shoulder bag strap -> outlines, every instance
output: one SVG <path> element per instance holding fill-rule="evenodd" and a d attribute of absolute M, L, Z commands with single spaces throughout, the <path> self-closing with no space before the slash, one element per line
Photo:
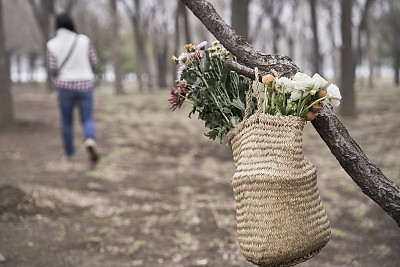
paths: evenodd
<path fill-rule="evenodd" d="M 76 34 L 72 45 L 71 46 L 71 47 L 67 55 L 61 64 L 58 68 L 57 74 L 59 74 L 61 70 L 70 57 L 76 45 L 78 38 L 78 34 Z"/>

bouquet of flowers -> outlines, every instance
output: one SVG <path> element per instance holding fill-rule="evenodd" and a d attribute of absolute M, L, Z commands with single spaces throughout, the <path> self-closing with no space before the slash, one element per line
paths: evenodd
<path fill-rule="evenodd" d="M 204 41 L 197 45 L 189 44 L 185 45 L 184 52 L 177 57 L 173 55 L 172 60 L 178 65 L 178 79 L 175 86 L 171 91 L 169 100 L 172 111 L 181 107 L 184 102 L 192 103 L 193 108 L 188 117 L 197 112 L 198 118 L 205 121 L 205 126 L 211 130 L 205 135 L 214 140 L 218 136 L 222 142 L 224 135 L 239 124 L 243 120 L 246 107 L 246 94 L 251 81 L 250 79 L 238 74 L 226 67 L 225 60 L 236 61 L 238 60 L 217 41 L 213 42 L 211 47 L 206 49 L 207 42 Z M 263 113 L 274 115 L 290 115 L 302 117 L 309 122 L 316 117 L 321 108 L 321 101 L 327 100 L 335 106 L 339 105 L 341 97 L 338 86 L 332 84 L 328 86 L 328 82 L 317 73 L 312 77 L 299 72 L 293 78 L 275 77 L 269 74 L 262 77 L 264 90 Z M 250 116 L 257 107 L 257 99 L 252 95 L 250 111 Z"/>
<path fill-rule="evenodd" d="M 210 130 L 206 135 L 213 139 L 227 135 L 231 146 L 236 169 L 231 181 L 236 204 L 236 218 L 239 244 L 243 254 L 248 261 L 260 266 L 292 266 L 308 259 L 317 254 L 326 244 L 330 237 L 330 225 L 318 193 L 316 167 L 304 157 L 302 150 L 302 133 L 305 120 L 310 121 L 317 116 L 322 107 L 320 102 L 327 101 L 337 107 L 340 103 L 341 97 L 338 87 L 333 84 L 329 85 L 318 73 L 311 77 L 303 73 L 297 73 L 291 78 L 274 76 L 269 74 L 262 77 L 263 93 L 262 99 L 258 85 L 253 96 L 253 81 L 227 68 L 225 64 L 227 60 L 237 61 L 226 49 L 216 41 L 207 50 L 205 41 L 196 46 L 191 44 L 185 45 L 185 52 L 178 57 L 173 56 L 173 60 L 178 66 L 178 79 L 170 94 L 170 101 L 173 111 L 185 102 L 189 102 L 194 106 L 188 117 L 196 112 Z M 257 68 L 255 78 L 257 86 L 259 79 Z"/>
<path fill-rule="evenodd" d="M 197 45 L 189 44 L 184 47 L 185 51 L 178 57 L 171 57 L 178 66 L 178 72 L 179 80 L 176 81 L 176 86 L 171 90 L 169 102 L 172 104 L 172 111 L 180 107 L 185 101 L 191 103 L 193 108 L 188 117 L 198 111 L 198 117 L 205 121 L 205 126 L 211 130 L 205 135 L 214 140 L 218 136 L 222 140 L 223 136 L 233 127 L 234 127 L 242 120 L 245 111 L 246 93 L 250 79 L 236 73 L 227 68 L 224 63 L 227 60 L 237 61 L 220 43 L 215 41 L 209 49 L 204 48 L 208 42 L 203 42 Z"/>

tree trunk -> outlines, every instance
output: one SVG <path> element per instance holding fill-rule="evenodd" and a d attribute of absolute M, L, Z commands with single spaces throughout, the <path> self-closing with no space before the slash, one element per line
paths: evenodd
<path fill-rule="evenodd" d="M 187 10 L 184 4 L 183 4 L 180 0 L 178 4 L 179 16 L 183 17 L 184 23 L 185 41 L 187 44 L 192 42 L 190 27 L 190 24 L 189 19 L 187 15 Z"/>
<path fill-rule="evenodd" d="M 46 54 L 46 43 L 50 38 L 50 24 L 51 16 L 54 16 L 54 4 L 53 0 L 41 0 L 37 6 L 36 2 L 34 0 L 30 0 L 29 2 L 34 15 L 34 17 L 39 28 L 42 38 L 42 54 L 44 58 Z M 51 78 L 47 68 L 47 87 L 49 91 L 53 89 Z"/>
<path fill-rule="evenodd" d="M 0 59 L 0 85 L 1 83 L 0 90 L 0 128 L 9 127 L 14 121 L 14 117 L 12 97 L 11 90 L 10 71 L 9 62 L 9 58 L 7 54 L 5 44 L 6 44 L 5 37 L 4 29 L 3 10 L 2 0 L 0 0 L 0 54 L 1 52 Z"/>
<path fill-rule="evenodd" d="M 332 62 L 333 66 L 334 78 L 335 82 L 338 83 L 340 75 L 340 61 L 339 50 L 335 40 L 335 32 L 336 34 L 335 26 L 336 22 L 334 13 L 334 9 L 332 5 L 328 5 L 327 7 L 329 12 L 328 20 L 329 30 L 328 32 L 331 43 L 332 48 L 331 53 Z"/>
<path fill-rule="evenodd" d="M 125 8 L 129 16 L 133 31 L 133 35 L 135 40 L 136 46 L 137 73 L 137 77 L 139 82 L 139 91 L 142 92 L 144 87 L 143 78 L 143 74 L 148 74 L 148 84 L 151 88 L 151 78 L 149 60 L 146 54 L 144 29 L 142 28 L 141 13 L 140 0 L 132 0 L 133 4 L 134 10 L 131 10 L 124 0 L 122 3 L 125 5 Z"/>
<path fill-rule="evenodd" d="M 369 68 L 368 83 L 368 88 L 370 89 L 374 88 L 374 72 L 375 54 L 375 50 L 373 38 L 374 37 L 373 24 L 372 22 L 371 24 L 371 18 L 369 18 L 369 21 L 367 29 L 367 43 L 368 63 Z"/>
<path fill-rule="evenodd" d="M 16 54 L 15 56 L 16 70 L 16 82 L 18 83 L 22 83 L 22 69 L 21 56 L 20 54 Z"/>
<path fill-rule="evenodd" d="M 178 56 L 179 51 L 180 47 L 180 31 L 179 18 L 180 10 L 181 6 L 185 7 L 181 1 L 182 0 L 177 0 L 177 5 L 175 13 L 175 38 L 174 51 L 173 55 Z M 173 82 L 174 80 L 174 83 L 177 78 L 177 69 L 175 65 L 174 66 L 172 69 L 173 73 Z"/>
<path fill-rule="evenodd" d="M 398 49 L 395 51 L 394 60 L 394 69 L 395 85 L 398 86 L 399 86 L 400 82 L 400 49 Z"/>
<path fill-rule="evenodd" d="M 167 87 L 167 76 L 168 66 L 167 68 L 168 61 L 167 63 L 168 55 L 167 57 L 168 49 L 168 41 L 164 42 L 164 49 L 159 49 L 159 51 L 157 51 L 157 68 L 158 72 L 157 79 L 158 86 L 159 88 L 163 88 Z"/>
<path fill-rule="evenodd" d="M 341 28 L 342 32 L 341 64 L 341 88 L 343 99 L 342 98 L 341 114 L 344 116 L 356 117 L 355 98 L 354 89 L 355 73 L 356 59 L 354 51 L 352 45 L 352 10 L 353 0 L 342 0 L 341 4 L 342 16 Z"/>
<path fill-rule="evenodd" d="M 36 53 L 32 52 L 31 53 L 30 52 L 28 56 L 29 62 L 29 81 L 31 82 L 35 81 L 35 74 L 34 76 L 35 69 Z"/>
<path fill-rule="evenodd" d="M 119 25 L 118 19 L 117 6 L 117 1 L 115 0 L 110 0 L 111 13 L 112 27 L 112 57 L 114 70 L 115 80 L 115 93 L 116 95 L 120 95 L 124 93 L 122 83 L 121 63 L 120 50 Z"/>
<path fill-rule="evenodd" d="M 333 154 L 341 164 L 344 169 L 363 191 L 369 197 L 373 200 L 400 225 L 400 187 L 385 177 L 382 173 L 364 154 L 360 148 L 334 114 L 329 105 L 324 104 L 324 108 L 316 119 L 312 123 L 314 127 L 319 133 Z M 261 67 L 265 70 L 271 69 L 270 65 L 275 63 L 268 61 L 271 57 L 254 50 L 250 45 L 232 31 L 220 17 L 212 7 L 210 3 L 204 0 L 182 0 L 220 42 L 240 60 L 250 67 Z M 283 61 L 275 64 L 284 64 L 280 69 L 287 73 L 296 68 L 294 64 Z M 262 61 L 257 57 L 248 58 L 244 60 L 248 55 L 263 55 Z M 241 66 L 245 70 L 249 68 Z"/>
<path fill-rule="evenodd" d="M 248 14 L 249 0 L 232 0 L 231 5 L 231 25 L 232 29 L 236 31 L 237 34 L 243 36 L 247 41 L 248 37 Z"/>
<path fill-rule="evenodd" d="M 313 57 L 312 61 L 313 65 L 313 73 L 320 73 L 321 75 L 320 62 L 321 58 L 320 54 L 318 32 L 318 27 L 316 12 L 316 0 L 309 0 L 310 7 L 311 11 L 311 15 L 312 25 L 311 23 L 313 34 L 313 54 L 312 52 Z"/>

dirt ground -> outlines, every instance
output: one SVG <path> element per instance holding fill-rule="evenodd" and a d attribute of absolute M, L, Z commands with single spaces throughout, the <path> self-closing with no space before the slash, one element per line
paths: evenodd
<path fill-rule="evenodd" d="M 0 131 L 0 252 L 6 259 L 0 267 L 51 267 L 72 266 L 95 267 L 160 266 L 183 267 L 196 266 L 254 266 L 244 260 L 237 242 L 235 223 L 235 207 L 230 180 L 235 171 L 230 148 L 202 136 L 205 130 L 202 121 L 187 118 L 189 106 L 172 113 L 167 106 L 168 89 L 144 93 L 133 92 L 116 98 L 107 85 L 97 88 L 95 100 L 95 118 L 102 160 L 95 168 L 91 167 L 81 141 L 82 135 L 77 115 L 75 126 L 76 159 L 72 162 L 64 161 L 62 155 L 58 113 L 55 96 L 45 91 L 41 85 L 20 85 L 13 88 L 13 93 L 17 124 L 10 129 Z M 341 168 L 312 126 L 307 124 L 304 134 L 304 154 L 317 166 L 320 194 L 332 227 L 332 238 L 326 247 L 315 257 L 297 266 L 352 266 L 391 267 L 400 266 L 400 229 L 393 220 L 363 193 Z M 400 185 L 400 98 L 399 89 L 382 85 L 374 91 L 357 91 L 359 116 L 355 119 L 340 119 L 367 155 L 391 179 Z"/>

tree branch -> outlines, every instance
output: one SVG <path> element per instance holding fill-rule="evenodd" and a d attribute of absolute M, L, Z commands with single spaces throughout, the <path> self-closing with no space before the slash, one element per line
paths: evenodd
<path fill-rule="evenodd" d="M 371 162 L 350 135 L 347 130 L 334 114 L 330 105 L 324 103 L 323 108 L 317 117 L 312 122 L 314 127 L 327 145 L 340 164 L 347 173 L 366 195 L 374 201 L 394 219 L 400 227 L 400 187 L 387 178 L 376 165 Z"/>
<path fill-rule="evenodd" d="M 243 37 L 236 34 L 223 20 L 216 12 L 212 5 L 208 2 L 204 0 L 195 1 L 193 0 L 181 0 L 193 13 L 220 42 L 227 49 L 239 59 L 243 64 L 252 68 L 257 67 L 264 72 L 270 72 L 271 68 L 275 70 L 279 76 L 292 76 L 300 70 L 292 61 L 291 57 L 280 55 L 268 55 L 254 49 Z"/>
<path fill-rule="evenodd" d="M 358 145 L 349 134 L 347 130 L 334 114 L 330 105 L 324 104 L 324 108 L 312 123 L 315 128 L 343 168 L 356 183 L 366 195 L 374 201 L 400 225 L 400 187 L 383 175 L 379 168 L 368 159 Z M 238 36 L 220 17 L 216 12 L 210 3 L 205 0 L 181 0 L 194 14 L 221 43 L 247 67 L 234 62 L 227 63 L 228 67 L 247 77 L 254 79 L 254 73 L 251 69 L 257 66 L 265 73 L 271 72 L 272 69 L 276 70 L 279 76 L 292 75 L 299 70 L 297 66 L 292 63 L 290 58 L 283 56 L 274 56 L 262 54 L 261 52 L 257 51 L 246 42 L 243 37 Z"/>

